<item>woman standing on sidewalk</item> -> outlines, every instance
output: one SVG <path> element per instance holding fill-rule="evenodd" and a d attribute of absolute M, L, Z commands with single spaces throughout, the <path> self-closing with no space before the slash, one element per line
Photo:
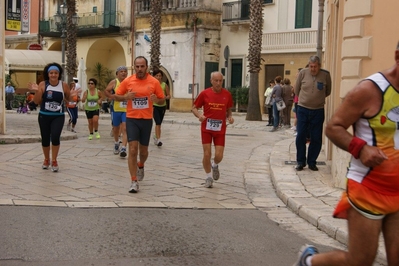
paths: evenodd
<path fill-rule="evenodd" d="M 68 101 L 67 104 L 67 111 L 69 115 L 70 118 L 67 126 L 67 130 L 69 130 L 72 132 L 76 133 L 75 128 L 77 122 L 78 114 L 78 109 L 77 105 L 80 100 L 80 99 L 79 95 L 76 95 L 72 97 L 73 99 L 72 101 Z M 73 91 L 75 90 L 76 86 L 75 82 L 71 82 L 70 85 L 70 90 Z"/>
<path fill-rule="evenodd" d="M 92 141 L 93 135 L 93 129 L 97 139 L 99 139 L 100 135 L 98 131 L 100 107 L 102 103 L 103 94 L 96 88 L 97 80 L 93 78 L 90 78 L 88 83 L 89 87 L 84 93 L 82 99 L 82 103 L 85 103 L 85 110 L 86 116 L 88 120 L 89 135 L 88 139 Z"/>
<path fill-rule="evenodd" d="M 63 69 L 58 63 L 50 63 L 43 69 L 44 80 L 38 85 L 34 83 L 28 83 L 28 89 L 35 92 L 34 101 L 40 108 L 38 119 L 42 142 L 42 147 L 44 156 L 43 169 L 48 169 L 50 165 L 50 140 L 51 142 L 51 151 L 52 155 L 51 170 L 56 173 L 59 169 L 57 161 L 60 145 L 60 137 L 65 119 L 64 108 L 64 101 L 70 101 L 81 91 L 77 90 L 71 92 L 68 86 L 62 79 Z"/>

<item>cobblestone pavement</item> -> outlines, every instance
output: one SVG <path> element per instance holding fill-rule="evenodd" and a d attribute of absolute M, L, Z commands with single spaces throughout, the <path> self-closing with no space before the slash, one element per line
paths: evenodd
<path fill-rule="evenodd" d="M 60 153 L 58 159 L 60 169 L 58 173 L 40 169 L 43 159 L 36 113 L 28 114 L 17 114 L 13 111 L 7 111 L 6 116 L 7 133 L 0 137 L 0 160 L 1 170 L 0 177 L 0 205 L 52 206 L 114 208 L 123 207 L 186 208 L 258 209 L 266 213 L 269 218 L 288 230 L 294 231 L 312 241 L 339 248 L 346 244 L 347 234 L 346 221 L 334 219 L 330 216 L 343 190 L 330 186 L 331 173 L 329 164 L 319 166 L 320 171 L 314 172 L 307 169 L 297 173 L 289 162 L 295 161 L 295 140 L 292 130 L 284 129 L 270 133 L 265 121 L 245 121 L 245 114 L 234 114 L 235 123 L 228 126 L 224 158 L 219 167 L 221 176 L 212 189 L 204 188 L 205 175 L 202 168 L 202 147 L 200 139 L 199 122 L 191 113 L 181 113 L 167 112 L 162 127 L 162 148 L 150 143 L 148 160 L 145 166 L 145 179 L 140 184 L 140 192 L 132 195 L 127 192 L 130 182 L 126 159 L 113 154 L 113 139 L 110 135 L 111 126 L 109 114 L 101 114 L 99 131 L 102 137 L 98 140 L 88 140 L 87 121 L 83 112 L 79 112 L 79 117 L 76 129 L 78 133 L 67 132 L 65 126 L 62 135 Z M 385 251 L 381 240 L 377 265 L 385 265 Z M 324 150 L 317 161 L 325 161 Z"/>

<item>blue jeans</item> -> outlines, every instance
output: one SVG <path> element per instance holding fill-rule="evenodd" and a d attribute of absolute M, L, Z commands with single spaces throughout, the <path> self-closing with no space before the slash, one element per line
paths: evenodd
<path fill-rule="evenodd" d="M 273 127 L 276 128 L 279 126 L 280 118 L 279 113 L 280 115 L 280 113 L 277 108 L 277 106 L 275 102 L 273 102 Z"/>
<path fill-rule="evenodd" d="M 322 139 L 323 125 L 325 117 L 324 109 L 315 109 L 317 110 L 308 109 L 298 105 L 296 110 L 297 114 L 297 134 L 296 138 L 297 160 L 297 164 L 304 166 L 307 164 L 312 166 L 316 165 L 316 161 L 320 153 L 322 145 Z M 306 141 L 309 133 L 310 139 L 310 143 L 308 149 L 308 156 L 306 160 Z"/>

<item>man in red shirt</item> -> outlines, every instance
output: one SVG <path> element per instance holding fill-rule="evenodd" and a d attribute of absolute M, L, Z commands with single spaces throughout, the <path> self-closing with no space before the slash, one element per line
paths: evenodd
<path fill-rule="evenodd" d="M 163 104 L 165 100 L 165 96 L 158 80 L 153 77 L 147 72 L 148 68 L 148 62 L 146 58 L 142 56 L 138 56 L 134 61 L 135 74 L 123 80 L 115 91 L 114 99 L 118 101 L 127 101 L 126 122 L 126 127 L 129 149 L 128 165 L 132 183 L 129 192 L 132 193 L 137 193 L 139 189 L 138 181 L 142 181 L 144 177 L 144 164 L 148 157 L 148 149 L 153 121 L 153 103 L 159 104 Z M 139 162 L 136 161 L 139 154 Z"/>
<path fill-rule="evenodd" d="M 192 108 L 193 114 L 198 118 L 201 123 L 201 135 L 204 153 L 202 163 L 207 177 L 206 178 L 205 187 L 210 188 L 213 186 L 213 181 L 219 179 L 220 175 L 218 167 L 218 164 L 222 161 L 225 143 L 226 118 L 230 124 L 234 123 L 231 108 L 233 104 L 231 93 L 222 87 L 223 81 L 223 75 L 219 72 L 211 72 L 211 80 L 212 87 L 201 92 L 196 99 Z M 212 150 L 211 148 L 212 140 L 215 146 L 215 155 L 211 163 Z M 201 113 L 199 112 L 198 108 L 203 108 Z"/>

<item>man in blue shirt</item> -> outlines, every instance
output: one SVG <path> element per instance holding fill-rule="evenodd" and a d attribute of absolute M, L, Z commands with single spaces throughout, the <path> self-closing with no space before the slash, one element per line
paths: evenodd
<path fill-rule="evenodd" d="M 8 110 L 12 110 L 12 105 L 14 98 L 15 90 L 13 86 L 12 86 L 10 82 L 8 82 L 6 88 L 5 86 L 6 100 L 6 109 Z"/>

